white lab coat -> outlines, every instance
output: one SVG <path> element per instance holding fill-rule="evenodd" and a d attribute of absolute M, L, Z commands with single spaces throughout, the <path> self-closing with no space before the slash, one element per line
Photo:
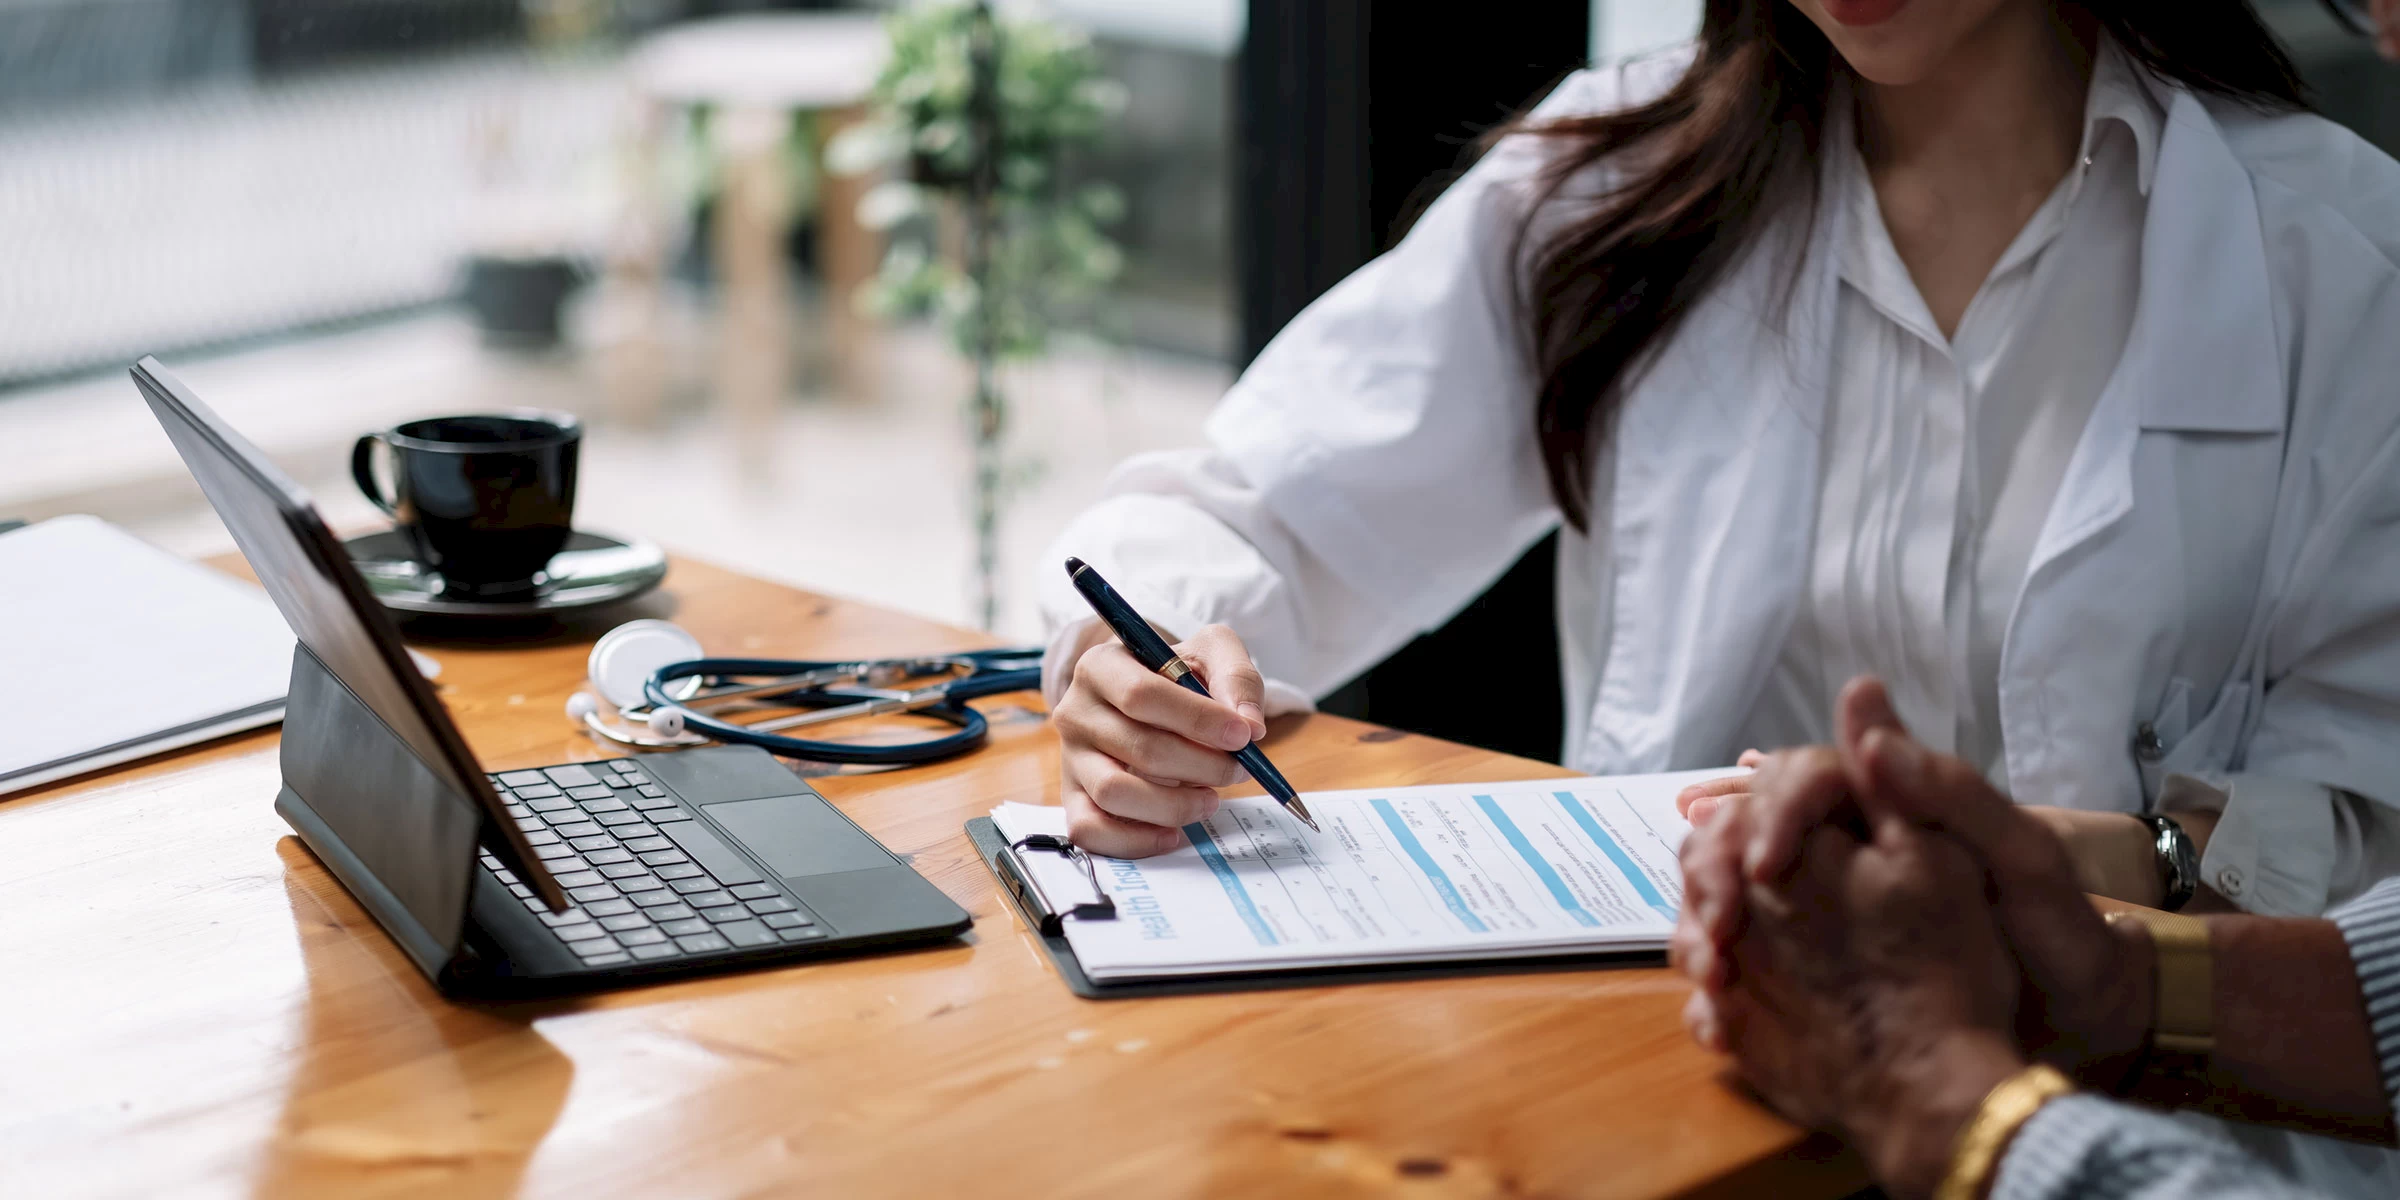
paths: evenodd
<path fill-rule="evenodd" d="M 2145 79 L 2168 116 L 2146 218 L 2138 309 L 2118 368 L 2099 399 L 2042 529 L 2004 641 L 1998 691 L 2008 781 L 2021 801 L 2097 810 L 2142 810 L 2171 772 L 2241 782 L 2203 867 L 2208 881 L 2255 911 L 2317 913 L 2339 898 L 2327 881 L 2392 850 L 2400 834 L 2400 424 L 2400 164 L 2316 116 L 2263 116 Z M 1044 559 L 1089 559 L 1155 621 L 1175 631 L 1221 621 L 1241 632 L 1267 675 L 1319 695 L 1455 612 L 1557 523 L 1531 424 L 1533 382 L 1509 257 L 1539 147 L 1512 138 L 1450 189 L 1399 246 L 1332 290 L 1294 321 L 1243 376 L 1208 423 L 1209 448 L 1132 459 Z M 1727 764 L 1803 596 L 1819 477 L 1838 238 L 1825 204 L 1814 229 L 1783 228 L 1736 261 L 1630 388 L 1595 475 L 1593 533 L 1561 538 L 1559 592 L 1570 766 L 1597 773 L 1659 771 Z M 1573 75 L 1542 107 L 1547 114 L 1607 110 L 1668 86 L 1685 61 L 1677 56 Z M 1038 585 L 1054 625 L 1087 614 L 1052 564 Z M 1506 703 L 1478 693 L 1475 663 L 1458 664 L 1461 703 Z M 1783 253 L 1804 234 L 1796 277 Z"/>

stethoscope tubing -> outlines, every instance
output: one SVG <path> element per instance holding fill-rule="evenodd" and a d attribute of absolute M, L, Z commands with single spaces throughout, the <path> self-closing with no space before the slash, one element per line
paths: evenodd
<path fill-rule="evenodd" d="M 988 732 L 988 721 L 965 701 L 1040 686 L 1039 651 L 1005 650 L 866 662 L 820 662 L 768 659 L 701 658 L 666 664 L 646 679 L 642 693 L 651 713 L 675 711 L 687 733 L 726 743 L 753 745 L 779 755 L 838 765 L 914 765 L 965 752 L 981 744 Z M 789 728 L 818 721 L 895 712 L 913 712 L 958 726 L 956 732 L 905 744 L 864 744 L 818 741 L 779 735 L 771 727 Z M 809 677 L 859 679 L 881 666 L 917 668 L 946 666 L 967 671 L 929 687 L 902 692 L 888 689 L 809 686 Z M 693 700 L 730 700 L 738 698 L 770 699 L 776 704 L 825 711 L 748 725 L 722 720 L 690 705 Z M 768 676 L 768 682 L 730 687 L 678 701 L 670 685 L 685 679 L 718 680 Z"/>

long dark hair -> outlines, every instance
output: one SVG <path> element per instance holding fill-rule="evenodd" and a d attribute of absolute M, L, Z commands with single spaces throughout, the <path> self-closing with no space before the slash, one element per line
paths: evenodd
<path fill-rule="evenodd" d="M 1834 83 L 1848 69 L 1816 27 L 1788 0 L 1707 0 L 1696 58 L 1677 83 L 1654 99 L 1619 111 L 1511 127 L 1552 143 L 1533 207 L 1518 238 L 1526 240 L 1569 181 L 1605 158 L 1624 175 L 1586 211 L 1568 212 L 1529 254 L 1519 253 L 1539 390 L 1535 419 L 1551 491 L 1569 525 L 1588 533 L 1591 468 L 1600 440 L 1633 372 L 1777 213 L 1815 205 L 1816 162 Z M 2286 52 L 2245 0 L 2059 0 L 2093 18 L 2138 65 L 2175 84 L 2270 111 L 2306 108 L 2305 91 Z"/>

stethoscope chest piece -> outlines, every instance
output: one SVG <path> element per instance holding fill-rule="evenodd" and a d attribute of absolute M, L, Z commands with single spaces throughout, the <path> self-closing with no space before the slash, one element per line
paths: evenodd
<path fill-rule="evenodd" d="M 640 619 L 612 628 L 596 642 L 588 659 L 588 679 L 608 701 L 622 711 L 645 707 L 644 688 L 653 674 L 671 664 L 705 657 L 699 640 L 681 627 L 660 619 Z M 701 690 L 701 679 L 678 680 L 670 694 L 684 700 Z"/>

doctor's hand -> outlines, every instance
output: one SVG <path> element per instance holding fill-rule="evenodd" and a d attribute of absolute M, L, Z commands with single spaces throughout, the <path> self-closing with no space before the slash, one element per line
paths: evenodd
<path fill-rule="evenodd" d="M 1229 754 L 1264 736 L 1263 680 L 1240 638 L 1224 626 L 1211 624 L 1173 648 L 1213 693 L 1202 697 L 1141 666 L 1117 641 L 1104 634 L 1077 658 L 1070 684 L 1051 714 L 1061 741 L 1061 791 L 1071 840 L 1090 853 L 1135 859 L 1166 852 L 1184 843 L 1181 827 L 1213 814 L 1220 804 L 1216 788 L 1241 784 L 1249 777 Z"/>
<path fill-rule="evenodd" d="M 1707 825 L 1719 810 L 1732 804 L 1751 791 L 1752 776 L 1747 774 L 1721 777 L 1688 786 L 1679 793 L 1676 800 L 1677 811 L 1693 826 Z M 1752 749 L 1743 751 L 1737 761 L 1737 766 L 1755 770 L 1767 757 L 1762 751 Z"/>

